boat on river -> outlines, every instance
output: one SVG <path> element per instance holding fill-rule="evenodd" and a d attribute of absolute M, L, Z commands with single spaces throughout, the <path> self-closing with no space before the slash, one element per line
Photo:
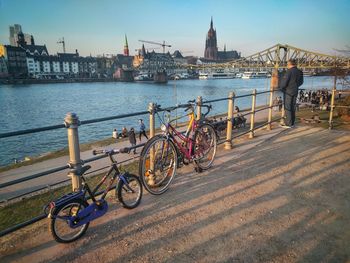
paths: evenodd
<path fill-rule="evenodd" d="M 262 71 L 258 72 L 244 72 L 242 75 L 242 79 L 250 79 L 263 78 L 267 78 L 271 77 L 271 74 L 266 71 Z"/>
<path fill-rule="evenodd" d="M 231 79 L 236 77 L 236 73 L 224 70 L 215 70 L 217 71 L 205 72 L 200 72 L 199 75 L 199 79 Z"/>

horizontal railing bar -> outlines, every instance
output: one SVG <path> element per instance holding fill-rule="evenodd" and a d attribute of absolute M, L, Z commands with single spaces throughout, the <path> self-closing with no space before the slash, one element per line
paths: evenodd
<path fill-rule="evenodd" d="M 10 132 L 2 133 L 0 133 L 0 138 L 5 138 L 22 135 L 40 132 L 64 128 L 67 127 L 63 124 L 58 124 L 60 125 L 55 125 L 38 128 L 29 129 Z M 140 111 L 142 112 L 138 112 L 127 114 L 125 114 L 107 117 L 88 120 L 82 121 L 80 121 L 80 125 L 90 124 L 93 123 L 106 121 L 111 120 L 124 118 L 128 117 L 139 116 L 149 113 L 148 111 Z"/>
<path fill-rule="evenodd" d="M 253 95 L 254 94 L 246 94 L 244 95 L 234 96 L 234 99 L 244 98 L 245 97 L 249 97 Z"/>
<path fill-rule="evenodd" d="M 20 198 L 33 193 L 41 191 L 45 189 L 50 188 L 59 184 L 61 184 L 72 180 L 69 178 L 64 180 L 63 180 L 50 185 L 47 185 L 43 187 L 27 192 L 21 194 L 13 197 L 11 197 L 7 199 L 0 200 L 0 203 L 9 202 L 7 201 L 12 201 L 12 200 Z"/>
<path fill-rule="evenodd" d="M 272 107 L 268 106 L 266 107 L 265 107 L 255 110 L 255 114 L 256 113 L 260 111 L 266 110 L 270 108 L 273 108 L 275 106 L 270 106 Z"/>
<path fill-rule="evenodd" d="M 10 137 L 17 136 L 21 135 L 34 133 L 41 132 L 45 131 L 58 129 L 65 128 L 65 125 L 63 124 L 59 124 L 61 125 L 55 125 L 38 128 L 29 129 L 16 131 L 12 132 L 2 133 L 0 133 L 0 138 L 5 138 Z"/>
<path fill-rule="evenodd" d="M 222 98 L 210 100 L 207 100 L 202 102 L 203 104 L 207 103 L 211 103 L 216 102 L 228 100 L 227 96 L 226 98 Z M 246 97 L 253 96 L 253 94 L 246 94 L 244 95 L 234 96 L 233 99 L 243 98 Z M 257 92 L 256 95 L 268 93 L 273 92 L 275 92 L 279 90 L 275 90 L 271 91 L 269 90 L 267 91 Z"/>
<path fill-rule="evenodd" d="M 0 189 L 13 185 L 17 184 L 30 180 L 35 179 L 39 177 L 48 175 L 52 173 L 58 172 L 69 168 L 70 166 L 68 165 L 64 165 L 66 166 L 63 166 L 55 168 L 42 172 L 38 173 L 22 178 L 10 181 L 11 182 L 8 182 L 0 184 Z M 94 157 L 84 160 L 82 160 L 83 163 L 87 163 L 92 162 L 97 160 L 102 159 L 107 157 L 107 155 L 101 155 L 99 156 Z M 146 144 L 144 143 L 131 147 L 127 147 L 132 150 L 143 146 Z M 126 161 L 118 162 L 120 164 L 125 162 L 129 160 L 124 160 Z M 134 158 L 129 159 L 130 160 Z"/>
<path fill-rule="evenodd" d="M 247 131 L 242 132 L 232 137 L 232 139 L 240 137 L 247 134 L 251 132 L 251 130 L 247 130 Z"/>
<path fill-rule="evenodd" d="M 273 91 L 269 90 L 267 91 L 265 91 L 257 92 L 256 95 L 269 93 L 273 92 L 271 93 L 279 91 L 281 90 L 271 90 Z"/>
<path fill-rule="evenodd" d="M 338 105 L 340 106 L 334 105 L 334 108 L 350 108 L 350 106 L 344 106 Z"/>
<path fill-rule="evenodd" d="M 202 102 L 203 104 L 208 103 L 218 102 L 228 100 L 227 96 L 226 98 L 222 98 L 210 100 L 207 100 Z"/>
<path fill-rule="evenodd" d="M 68 166 L 70 165 L 66 165 L 64 166 L 63 166 L 55 168 L 42 172 L 38 173 L 22 178 L 14 180 L 0 184 L 0 189 L 6 187 L 16 184 L 24 182 L 30 180 L 38 178 L 46 175 L 64 170 L 70 167 Z"/>
<path fill-rule="evenodd" d="M 106 121 L 111 120 L 124 118 L 143 115 L 150 113 L 147 111 L 140 111 L 142 112 L 138 112 L 127 114 L 118 115 L 114 116 L 99 118 L 89 120 L 81 121 L 80 122 L 81 125 L 89 124 L 93 123 Z"/>
<path fill-rule="evenodd" d="M 39 216 L 38 216 L 22 223 L 18 224 L 14 226 L 4 230 L 0 232 L 0 237 L 2 237 L 8 234 L 18 230 L 26 226 L 30 225 L 39 221 L 47 217 L 44 214 Z"/>
<path fill-rule="evenodd" d="M 243 114 L 238 115 L 242 117 L 249 115 L 250 115 L 253 113 L 250 111 L 247 112 Z"/>

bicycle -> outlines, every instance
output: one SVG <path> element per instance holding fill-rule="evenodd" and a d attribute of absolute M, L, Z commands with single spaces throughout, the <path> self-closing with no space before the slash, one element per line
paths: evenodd
<path fill-rule="evenodd" d="M 82 167 L 80 171 L 74 171 L 82 180 L 82 189 L 78 191 L 67 194 L 52 202 L 45 208 L 45 212 L 50 220 L 49 227 L 51 233 L 56 241 L 62 243 L 68 243 L 76 240 L 85 234 L 89 226 L 90 222 L 104 215 L 108 209 L 108 204 L 105 199 L 108 192 L 111 190 L 116 179 L 119 179 L 116 185 L 115 196 L 121 202 L 123 207 L 130 209 L 137 207 L 141 201 L 142 195 L 142 186 L 140 180 L 137 176 L 127 172 L 121 173 L 117 166 L 117 162 L 113 157 L 114 154 L 121 153 L 129 153 L 131 148 L 122 148 L 124 149 L 104 150 L 94 150 L 93 155 L 104 154 L 109 156 L 111 163 L 110 169 L 92 191 L 83 175 L 83 174 L 92 167 L 88 165 Z M 100 199 L 96 200 L 97 192 L 114 170 L 114 173 L 103 192 Z M 89 197 L 93 200 L 89 205 L 88 201 Z"/>
<path fill-rule="evenodd" d="M 201 120 L 197 122 L 194 112 L 194 101 L 189 101 L 187 104 L 161 110 L 160 105 L 156 105 L 156 113 L 161 122 L 161 129 L 163 133 L 152 138 L 146 143 L 141 153 L 139 167 L 139 176 L 146 190 L 152 194 L 159 195 L 165 192 L 174 178 L 177 170 L 181 163 L 187 165 L 194 161 L 196 171 L 200 172 L 211 167 L 216 154 L 217 140 L 217 135 L 212 125 L 203 120 L 211 109 L 211 105 L 200 105 L 208 110 L 201 116 Z M 190 113 L 171 120 L 169 115 L 167 122 L 162 120 L 165 120 L 159 116 L 159 111 L 168 112 L 180 107 L 186 107 L 185 111 Z M 173 127 L 172 122 L 189 115 L 189 122 L 185 133 L 183 134 Z"/>

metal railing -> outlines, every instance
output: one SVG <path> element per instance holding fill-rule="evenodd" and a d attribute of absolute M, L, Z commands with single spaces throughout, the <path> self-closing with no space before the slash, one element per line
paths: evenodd
<path fill-rule="evenodd" d="M 249 134 L 249 138 L 254 138 L 254 132 L 258 129 L 265 127 L 269 130 L 271 129 L 271 124 L 282 119 L 283 116 L 272 120 L 272 98 L 275 90 L 271 89 L 269 91 L 257 92 L 255 89 L 252 94 L 236 96 L 233 91 L 229 93 L 228 97 L 209 100 L 203 100 L 200 95 L 197 99 L 197 117 L 201 116 L 201 105 L 220 102 L 227 101 L 228 105 L 227 118 L 221 123 L 226 124 L 226 134 L 225 139 L 220 141 L 219 144 L 225 143 L 225 149 L 232 149 L 232 140 L 244 135 Z M 33 174 L 29 176 L 0 184 L 0 189 L 11 186 L 41 177 L 70 168 L 68 175 L 72 178 L 68 179 L 20 195 L 12 198 L 13 199 L 52 187 L 59 184 L 66 183 L 71 180 L 73 191 L 81 188 L 81 182 L 79 176 L 75 173 L 80 170 L 83 164 L 95 161 L 106 157 L 105 155 L 93 157 L 85 160 L 80 160 L 80 151 L 78 131 L 78 126 L 94 123 L 142 115 L 149 114 L 150 137 L 154 136 L 156 131 L 155 128 L 154 107 L 155 103 L 150 103 L 147 111 L 138 112 L 88 120 L 80 121 L 77 115 L 73 113 L 67 113 L 64 124 L 4 133 L 0 133 L 0 138 L 4 138 L 64 128 L 67 128 L 69 152 L 69 163 L 66 165 L 47 170 L 42 172 Z M 240 116 L 251 115 L 250 129 L 233 136 L 233 124 L 236 112 L 234 112 L 234 101 L 247 97 L 252 97 L 252 107 L 242 111 L 248 111 Z M 16 225 L 0 232 L 0 237 L 45 218 L 45 215 L 41 215 L 24 222 Z M 270 93 L 270 101 L 268 106 L 256 108 L 256 99 L 257 95 L 267 94 Z M 265 110 L 269 110 L 267 116 L 268 121 L 255 127 L 255 117 L 256 113 Z M 92 173 L 102 170 L 108 166 L 89 172 Z M 173 109 L 182 107 L 184 105 L 178 105 L 173 107 L 168 107 Z M 135 159 L 131 158 L 119 163 L 124 163 Z M 141 144 L 134 147 L 143 147 L 144 144 Z M 165 108 L 161 110 L 167 110 Z"/>

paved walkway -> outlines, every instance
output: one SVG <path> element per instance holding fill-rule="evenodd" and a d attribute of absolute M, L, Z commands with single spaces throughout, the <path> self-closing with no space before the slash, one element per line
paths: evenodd
<path fill-rule="evenodd" d="M 180 170 L 174 182 L 166 193 L 160 196 L 145 194 L 139 207 L 133 210 L 122 209 L 116 201 L 111 201 L 110 210 L 105 216 L 94 221 L 84 237 L 72 244 L 66 245 L 55 243 L 47 230 L 47 219 L 4 237 L 0 241 L 0 262 L 7 262 L 170 262 L 349 262 L 350 258 L 350 133 L 300 126 L 289 130 L 275 129 L 271 132 L 259 131 L 253 140 L 244 139 L 236 141 L 234 149 L 227 151 L 220 148 L 214 166 L 209 170 L 199 174 L 194 172 L 192 166 L 186 166 Z"/>

